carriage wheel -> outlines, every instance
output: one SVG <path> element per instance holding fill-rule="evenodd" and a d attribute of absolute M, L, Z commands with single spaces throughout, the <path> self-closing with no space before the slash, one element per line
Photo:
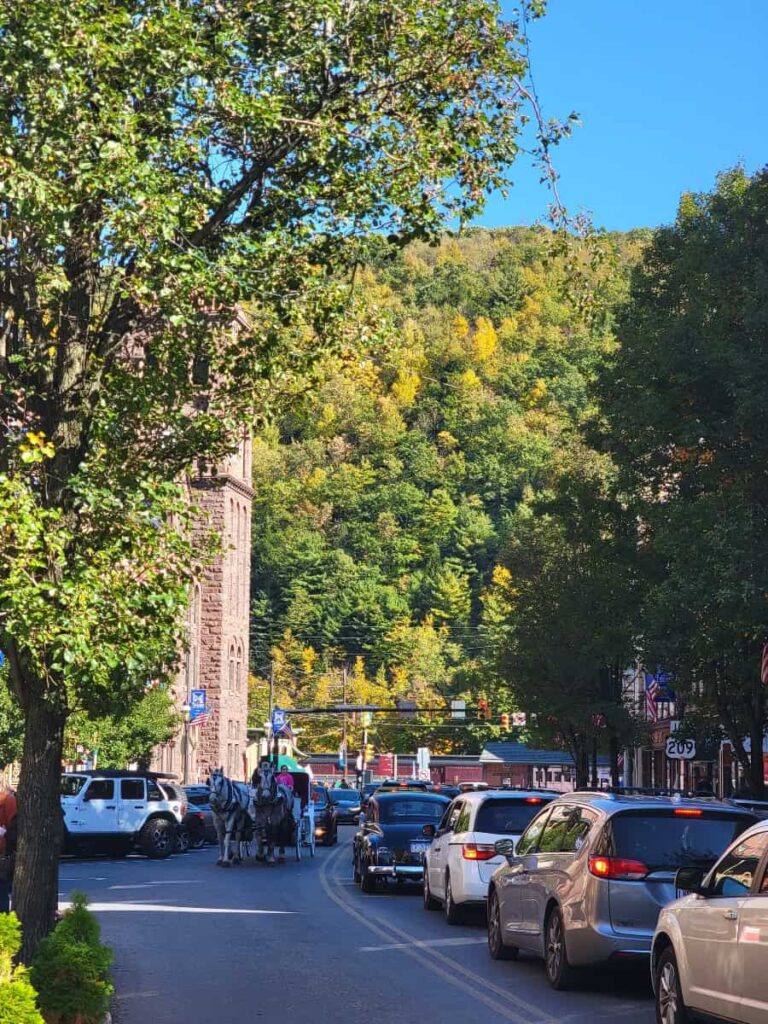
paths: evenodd
<path fill-rule="evenodd" d="M 296 860 L 299 861 L 301 860 L 301 847 L 302 843 L 301 830 L 298 824 L 295 831 L 295 837 Z"/>
<path fill-rule="evenodd" d="M 309 842 L 310 855 L 311 859 L 315 857 L 316 847 L 316 840 L 313 832 Z"/>

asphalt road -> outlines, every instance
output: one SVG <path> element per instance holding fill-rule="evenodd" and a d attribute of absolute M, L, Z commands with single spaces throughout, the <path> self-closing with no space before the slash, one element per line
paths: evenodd
<path fill-rule="evenodd" d="M 316 859 L 291 860 L 271 868 L 255 863 L 227 870 L 215 867 L 216 852 L 211 848 L 158 862 L 132 856 L 125 860 L 62 860 L 61 900 L 73 890 L 85 891 L 102 924 L 103 939 L 115 948 L 115 1024 L 235 1024 L 257 1020 L 302 1024 L 331 1021 L 335 1024 L 434 1024 L 448 1020 L 469 1024 L 651 1024 L 654 1016 L 646 972 L 609 969 L 587 975 L 579 991 L 558 994 L 548 987 L 541 962 L 523 955 L 517 963 L 491 961 L 486 950 L 484 923 L 479 918 L 461 927 L 448 927 L 441 914 L 424 912 L 420 895 L 409 889 L 365 897 L 351 881 L 351 829 L 343 827 L 338 847 L 318 850 Z"/>

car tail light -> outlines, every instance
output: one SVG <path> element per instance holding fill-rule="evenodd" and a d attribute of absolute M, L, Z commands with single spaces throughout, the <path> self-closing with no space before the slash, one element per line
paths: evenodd
<path fill-rule="evenodd" d="M 463 859 L 473 861 L 486 861 L 491 859 L 497 854 L 493 845 L 469 844 L 462 844 L 462 853 Z"/>
<path fill-rule="evenodd" d="M 590 858 L 588 863 L 590 872 L 597 877 L 606 879 L 623 880 L 640 880 L 648 874 L 648 867 L 640 861 L 622 858 L 594 856 Z"/>
<path fill-rule="evenodd" d="M 543 799 L 540 797 L 525 797 L 525 803 L 530 804 L 539 804 L 543 802 Z"/>
<path fill-rule="evenodd" d="M 204 822 L 204 814 L 201 812 L 194 812 L 193 816 L 199 820 L 199 821 Z"/>
<path fill-rule="evenodd" d="M 675 816 L 684 817 L 701 817 L 703 812 L 701 808 L 690 808 L 686 807 L 684 808 L 676 808 L 673 812 Z"/>

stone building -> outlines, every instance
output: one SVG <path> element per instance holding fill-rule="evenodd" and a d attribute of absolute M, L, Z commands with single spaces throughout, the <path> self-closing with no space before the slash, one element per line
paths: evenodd
<path fill-rule="evenodd" d="M 188 615 L 188 647 L 174 687 L 175 699 L 180 709 L 185 708 L 192 690 L 205 689 L 208 714 L 204 724 L 184 724 L 175 739 L 154 749 L 151 768 L 170 773 L 189 783 L 204 780 L 210 768 L 221 765 L 230 777 L 241 779 L 245 776 L 244 758 L 247 740 L 251 513 L 253 493 L 251 485 L 251 440 L 246 433 L 237 451 L 212 472 L 202 473 L 190 482 L 195 503 L 203 509 L 206 525 L 220 531 L 223 541 L 222 550 L 192 593 Z"/>

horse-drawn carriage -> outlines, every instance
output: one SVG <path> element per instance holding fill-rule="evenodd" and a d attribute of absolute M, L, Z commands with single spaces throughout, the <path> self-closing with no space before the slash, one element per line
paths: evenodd
<path fill-rule="evenodd" d="M 280 784 L 271 765 L 265 762 L 254 775 L 250 786 L 230 780 L 220 771 L 213 772 L 209 780 L 210 800 L 219 839 L 220 855 L 218 863 L 227 866 L 253 854 L 257 859 L 275 863 L 275 847 L 279 851 L 278 860 L 284 860 L 286 847 L 294 847 L 297 861 L 301 859 L 302 847 L 308 848 L 311 857 L 315 857 L 315 827 L 310 774 L 302 770 L 290 770 L 293 786 Z"/>
<path fill-rule="evenodd" d="M 294 830 L 293 841 L 297 861 L 301 859 L 302 847 L 308 847 L 310 856 L 314 858 L 316 849 L 315 834 L 314 809 L 311 790 L 311 779 L 307 771 L 290 771 L 294 782 L 292 815 L 294 820 Z"/>

